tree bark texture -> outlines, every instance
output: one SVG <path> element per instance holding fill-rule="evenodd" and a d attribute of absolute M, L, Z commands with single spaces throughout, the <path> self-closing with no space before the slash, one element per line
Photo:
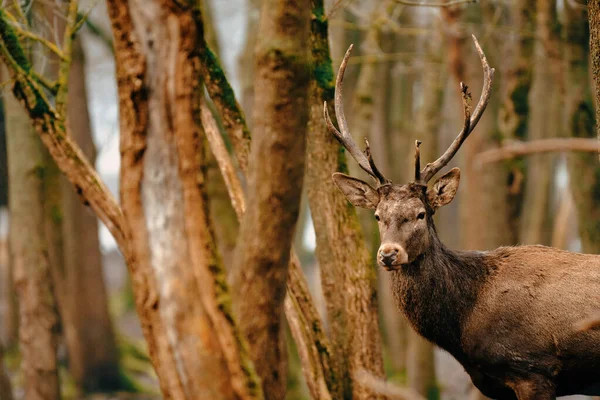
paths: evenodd
<path fill-rule="evenodd" d="M 334 76 L 327 37 L 328 23 L 321 0 L 312 0 L 313 12 L 311 36 L 313 82 L 311 86 L 311 97 L 306 181 L 308 188 L 308 194 L 317 240 L 317 252 L 330 326 L 333 354 L 340 364 L 337 366 L 344 398 L 366 399 L 378 397 L 369 390 L 354 381 L 354 374 L 364 369 L 378 376 L 383 376 L 383 365 L 381 351 L 381 336 L 378 322 L 376 284 L 376 272 L 362 234 L 356 213 L 332 182 L 331 175 L 338 171 L 347 172 L 346 158 L 343 149 L 326 128 L 323 116 L 323 101 L 333 106 L 334 86 Z M 333 398 L 342 398 L 335 395 L 332 390 Z"/>
<path fill-rule="evenodd" d="M 143 289 L 135 294 L 141 316 L 146 319 L 147 336 L 151 336 L 150 346 L 161 381 L 162 392 L 174 399 L 251 398 L 263 397 L 245 353 L 245 345 L 235 327 L 226 280 L 215 249 L 206 207 L 201 128 L 199 123 L 200 75 L 200 55 L 204 42 L 199 8 L 179 5 L 169 1 L 134 1 L 128 4 L 112 0 L 109 10 L 116 39 L 117 71 L 120 91 L 122 150 L 121 197 L 125 216 L 132 232 L 133 252 L 144 274 L 134 274 L 134 288 Z"/>
<path fill-rule="evenodd" d="M 590 86 L 588 63 L 590 37 L 589 24 L 585 14 L 585 10 L 574 5 L 566 4 L 565 9 L 566 20 L 564 25 L 565 37 L 565 49 L 567 84 L 567 115 L 566 128 L 569 136 L 583 138 L 595 137 L 595 115 Z M 596 154 L 570 154 L 568 158 L 568 163 L 570 183 L 576 210 L 583 251 L 587 253 L 598 254 L 600 250 L 600 165 Z"/>
<path fill-rule="evenodd" d="M 587 5 L 588 20 L 590 35 L 589 42 L 591 57 L 590 56 L 593 79 L 595 84 L 594 93 L 596 108 L 596 121 L 600 121 L 600 2 L 596 1 L 589 1 Z M 596 129 L 596 134 L 599 141 L 600 139 L 600 125 L 597 124 Z"/>
<path fill-rule="evenodd" d="M 10 248 L 14 282 L 19 300 L 19 348 L 22 355 L 21 368 L 24 382 L 25 398 L 29 400 L 51 400 L 60 398 L 56 353 L 58 336 L 58 322 L 57 307 L 53 292 L 50 261 L 48 254 L 48 244 L 43 230 L 44 222 L 44 176 L 45 150 L 28 117 L 12 94 L 5 90 L 4 94 L 6 115 L 7 149 L 11 187 L 9 203 L 11 220 L 10 233 Z"/>
<path fill-rule="evenodd" d="M 62 273 L 64 300 L 61 309 L 64 333 L 66 338 L 69 356 L 69 369 L 79 387 L 85 391 L 118 390 L 121 385 L 117 346 L 108 307 L 108 300 L 104 281 L 98 231 L 98 222 L 96 217 L 82 201 L 81 197 L 64 177 L 62 181 L 63 204 L 62 221 L 64 261 Z M 93 166 L 96 159 L 96 149 L 92 137 L 85 79 L 85 62 L 80 40 L 76 38 L 73 43 L 72 62 L 68 85 L 68 117 L 73 140 L 81 147 L 83 153 Z"/>
<path fill-rule="evenodd" d="M 14 80 L 13 91 L 27 111 L 44 143 L 61 169 L 82 194 L 115 237 L 123 252 L 131 273 L 138 312 L 165 399 L 249 399 L 262 398 L 261 388 L 253 372 L 253 366 L 246 354 L 245 342 L 237 330 L 225 277 L 214 249 L 205 200 L 201 133 L 198 116 L 200 91 L 198 45 L 204 43 L 199 8 L 165 1 L 125 3 L 116 0 L 107 2 L 115 36 L 121 119 L 122 185 L 123 212 L 67 132 L 64 114 L 53 108 L 31 73 L 31 66 L 4 11 L 0 8 L 0 53 Z M 154 34 L 165 40 L 156 41 Z"/>
<path fill-rule="evenodd" d="M 308 52 L 306 45 L 309 35 L 310 1 L 283 1 L 263 1 L 256 54 L 256 92 L 253 123 L 255 133 L 249 159 L 248 188 L 248 210 L 242 219 L 231 279 L 234 296 L 234 311 L 239 317 L 242 330 L 252 345 L 251 352 L 258 373 L 262 380 L 265 396 L 270 399 L 284 399 L 286 385 L 285 350 L 281 327 L 289 258 L 299 208 L 303 177 L 306 135 L 308 82 Z"/>
<path fill-rule="evenodd" d="M 535 24 L 536 4 L 535 0 L 525 0 L 513 3 L 512 13 L 517 33 L 516 42 L 514 46 L 514 52 L 511 56 L 512 64 L 507 73 L 506 82 L 506 92 L 498 116 L 499 132 L 502 139 L 515 139 L 522 140 L 527 138 L 529 110 L 529 95 L 532 83 L 534 59 L 534 37 L 531 33 L 535 32 Z M 526 170 L 522 159 L 516 159 L 509 166 L 509 188 L 508 193 L 510 237 L 509 244 L 514 244 L 518 243 L 519 226 L 520 222 L 524 191 L 524 182 L 526 178 Z"/>

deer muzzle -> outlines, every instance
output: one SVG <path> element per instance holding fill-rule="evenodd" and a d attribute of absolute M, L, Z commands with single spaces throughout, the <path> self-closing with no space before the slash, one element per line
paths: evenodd
<path fill-rule="evenodd" d="M 392 243 L 383 243 L 380 247 L 378 253 L 378 260 L 380 265 L 387 270 L 392 270 L 399 266 L 403 265 L 408 263 L 408 255 L 402 246 Z"/>

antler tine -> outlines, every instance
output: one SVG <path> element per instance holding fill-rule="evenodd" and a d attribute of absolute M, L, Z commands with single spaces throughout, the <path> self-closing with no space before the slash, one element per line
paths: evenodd
<path fill-rule="evenodd" d="M 336 80 L 334 104 L 336 116 L 340 130 L 334 126 L 330 118 L 326 101 L 324 104 L 324 114 L 327 126 L 329 130 L 352 156 L 363 170 L 377 180 L 379 184 L 386 184 L 390 182 L 378 171 L 370 154 L 370 150 L 367 141 L 366 156 L 360 149 L 353 139 L 349 131 L 343 108 L 343 81 L 345 70 L 354 45 L 350 45 L 341 63 Z"/>
<path fill-rule="evenodd" d="M 488 104 L 490 98 L 495 69 L 490 67 L 486 57 L 476 37 L 472 35 L 473 40 L 482 64 L 484 76 L 484 80 L 482 92 L 478 103 L 472 115 L 470 110 L 471 96 L 466 85 L 461 82 L 461 90 L 463 99 L 464 115 L 464 123 L 463 128 L 457 137 L 443 155 L 435 161 L 426 165 L 420 173 L 422 182 L 426 183 L 452 159 L 479 121 Z"/>
<path fill-rule="evenodd" d="M 415 144 L 415 182 L 417 182 L 421 181 L 420 158 L 420 150 L 419 148 L 422 142 L 416 139 Z"/>

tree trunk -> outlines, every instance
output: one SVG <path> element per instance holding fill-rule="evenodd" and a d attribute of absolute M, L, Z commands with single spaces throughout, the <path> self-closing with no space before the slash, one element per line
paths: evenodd
<path fill-rule="evenodd" d="M 122 210 L 69 135 L 65 123 L 64 106 L 55 111 L 31 72 L 31 66 L 4 9 L 0 7 L 0 55 L 9 68 L 13 83 L 13 92 L 30 116 L 39 135 L 61 169 L 103 221 L 120 245 L 131 273 L 137 309 L 165 399 L 261 399 L 262 393 L 246 351 L 246 345 L 235 324 L 226 279 L 215 250 L 205 202 L 201 131 L 198 117 L 200 98 L 200 55 L 204 42 L 199 7 L 157 1 L 131 4 L 112 0 L 107 3 L 114 33 L 119 87 L 122 162 L 121 175 Z M 76 10 L 73 6 L 69 15 L 69 27 L 76 25 Z M 65 82 L 69 71 L 62 68 L 61 82 Z M 50 294 L 23 299 L 49 299 Z M 43 343 L 44 335 L 38 334 L 34 343 Z M 45 360 L 39 351 L 36 355 L 38 363 Z M 155 42 L 155 35 L 165 39 Z M 45 365 L 44 372 L 53 370 Z"/>
<path fill-rule="evenodd" d="M 62 179 L 63 199 L 62 225 L 64 234 L 64 267 L 62 273 L 64 299 L 61 309 L 64 329 L 69 355 L 69 368 L 78 386 L 87 392 L 107 390 L 114 391 L 121 388 L 121 384 L 116 343 L 108 308 L 108 301 L 104 281 L 100 248 L 97 217 L 83 204 L 81 198 L 66 179 Z M 69 100 L 67 110 L 73 139 L 77 142 L 90 163 L 95 164 L 96 149 L 93 141 L 89 117 L 85 79 L 85 62 L 80 40 L 76 38 L 73 44 L 72 66 L 69 81 Z"/>
<path fill-rule="evenodd" d="M 588 22 L 585 16 L 586 10 L 575 5 L 565 4 L 565 49 L 567 81 L 567 131 L 570 136 L 590 138 L 595 136 L 595 116 L 590 87 L 588 63 L 590 34 Z M 577 213 L 583 252 L 595 254 L 600 253 L 600 165 L 597 154 L 570 154 L 567 159 L 570 176 L 570 184 Z"/>
<path fill-rule="evenodd" d="M 561 121 L 561 95 L 558 85 L 549 85 L 555 75 L 556 61 L 553 57 L 558 45 L 556 31 L 557 22 L 556 17 L 555 2 L 548 0 L 537 0 L 537 23 L 536 28 L 538 37 L 543 39 L 535 41 L 535 49 L 533 74 L 531 90 L 531 103 L 536 106 L 531 109 L 528 133 L 528 139 L 533 140 L 559 136 Z M 519 242 L 523 244 L 539 244 L 550 245 L 552 234 L 551 202 L 554 173 L 553 163 L 555 156 L 550 155 L 532 155 L 526 158 L 527 168 L 527 178 L 525 183 Z"/>
<path fill-rule="evenodd" d="M 381 353 L 381 339 L 378 322 L 376 287 L 376 272 L 363 238 L 354 208 L 349 206 L 343 195 L 332 183 L 331 174 L 338 171 L 347 171 L 346 158 L 339 144 L 326 128 L 323 115 L 323 101 L 333 106 L 334 76 L 327 37 L 328 23 L 321 0 L 313 0 L 312 33 L 311 37 L 313 74 L 314 80 L 311 86 L 311 100 L 308 139 L 307 175 L 308 197 L 316 233 L 318 258 L 330 325 L 333 353 L 339 362 L 339 376 L 344 388 L 344 398 L 366 399 L 374 397 L 369 390 L 353 381 L 354 375 L 362 368 L 383 378 L 383 365 Z M 336 395 L 332 392 L 333 398 L 343 398 Z"/>
<path fill-rule="evenodd" d="M 251 353 L 267 399 L 281 399 L 285 397 L 286 380 L 285 345 L 282 340 L 281 327 L 289 258 L 300 202 L 304 169 L 305 137 L 307 117 L 308 57 L 306 46 L 309 34 L 310 1 L 263 1 L 256 56 L 256 93 L 254 105 L 254 136 L 250 156 L 248 179 L 248 208 L 242 219 L 231 278 L 234 296 L 234 311 L 240 318 L 240 327 L 252 345 Z"/>
<path fill-rule="evenodd" d="M 507 90 L 498 116 L 499 130 L 502 140 L 508 140 L 515 139 L 522 140 L 527 137 L 529 110 L 529 95 L 532 82 L 532 73 L 534 62 L 534 45 L 535 13 L 536 7 L 535 0 L 525 0 L 514 3 L 512 13 L 518 37 L 514 49 L 512 64 L 508 71 L 506 79 Z M 518 244 L 519 229 L 526 176 L 523 159 L 518 157 L 510 163 L 508 183 L 509 187 L 508 194 L 510 235 L 509 242 L 504 244 Z"/>
<path fill-rule="evenodd" d="M 3 358 L 4 358 L 3 350 L 3 346 L 0 341 L 0 399 L 5 400 L 13 400 L 12 390 L 11 383 L 9 377 L 6 372 L 4 366 Z"/>
<path fill-rule="evenodd" d="M 52 285 L 50 262 L 48 256 L 48 244 L 43 230 L 44 222 L 44 177 L 45 149 L 33 129 L 27 115 L 13 96 L 7 90 L 4 94 L 6 115 L 7 149 L 11 187 L 10 196 L 10 242 L 11 262 L 14 273 L 14 281 L 19 300 L 19 347 L 22 355 L 21 368 L 25 384 L 25 398 L 29 400 L 51 400 L 60 398 L 56 355 L 57 347 L 58 319 Z"/>
<path fill-rule="evenodd" d="M 131 252 L 128 261 L 136 261 L 137 265 L 131 265 L 137 305 L 164 395 L 173 399 L 258 398 L 262 395 L 245 352 L 244 340 L 239 336 L 231 313 L 229 293 L 218 255 L 215 251 L 212 232 L 207 215 L 201 130 L 199 118 L 200 84 L 200 48 L 204 41 L 199 9 L 161 1 L 127 3 L 115 0 L 108 3 L 114 32 L 120 97 L 122 166 L 121 171 L 121 196 L 125 218 L 131 230 Z"/>

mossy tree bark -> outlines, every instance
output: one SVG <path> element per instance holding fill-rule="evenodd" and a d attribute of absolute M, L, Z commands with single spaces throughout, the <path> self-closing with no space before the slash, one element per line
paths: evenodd
<path fill-rule="evenodd" d="M 253 124 L 255 133 L 249 159 L 248 188 L 248 206 L 241 223 L 231 278 L 234 296 L 234 309 L 240 318 L 240 325 L 246 337 L 252 344 L 251 353 L 258 373 L 262 380 L 265 396 L 270 399 L 284 399 L 286 383 L 286 356 L 281 327 L 289 259 L 294 230 L 299 210 L 304 170 L 307 113 L 308 78 L 308 50 L 306 46 L 309 37 L 310 1 L 271 1 L 263 1 L 256 54 L 256 90 Z"/>
<path fill-rule="evenodd" d="M 48 245 L 44 230 L 39 228 L 44 226 L 44 176 L 45 150 L 28 117 L 15 97 L 7 91 L 3 93 L 6 115 L 7 149 L 11 187 L 9 203 L 10 207 L 10 244 L 11 262 L 14 274 L 14 282 L 19 300 L 19 348 L 22 355 L 21 368 L 25 385 L 25 398 L 33 400 L 56 399 L 60 397 L 56 354 L 58 335 L 58 323 L 57 306 L 53 291 L 50 261 L 48 255 Z"/>
<path fill-rule="evenodd" d="M 110 1 L 109 9 L 115 35 L 121 112 L 121 148 L 122 154 L 121 197 L 126 220 L 132 230 L 133 253 L 139 260 L 145 274 L 146 293 L 135 293 L 142 315 L 151 318 L 146 328 L 153 331 L 152 349 L 164 392 L 175 398 L 189 399 L 232 398 L 258 398 L 262 395 L 245 352 L 245 342 L 238 333 L 231 312 L 230 298 L 207 215 L 204 174 L 202 133 L 199 119 L 200 83 L 200 49 L 204 44 L 200 12 L 196 6 L 182 6 L 170 1 L 132 2 Z"/>
<path fill-rule="evenodd" d="M 591 138 L 595 136 L 595 115 L 590 86 L 588 65 L 590 36 L 589 23 L 585 15 L 586 10 L 575 5 L 565 4 L 565 11 L 566 20 L 564 25 L 567 91 L 567 124 L 566 129 L 570 136 L 577 137 Z M 570 174 L 570 184 L 577 212 L 577 216 L 583 251 L 587 253 L 599 254 L 600 250 L 600 167 L 597 154 L 569 154 L 568 159 L 568 166 Z"/>
<path fill-rule="evenodd" d="M 378 322 L 376 284 L 376 273 L 363 237 L 355 210 L 350 206 L 331 180 L 331 175 L 338 171 L 347 171 L 346 159 L 343 149 L 326 128 L 323 116 L 323 101 L 333 106 L 334 86 L 334 76 L 327 37 L 328 25 L 322 1 L 312 0 L 313 11 L 311 37 L 313 81 L 311 87 L 310 119 L 308 137 L 307 179 L 308 194 L 317 240 L 317 256 L 321 272 L 323 291 L 326 298 L 334 357 L 340 362 L 337 366 L 341 388 L 330 389 L 333 398 L 339 398 L 342 389 L 344 398 L 364 399 L 376 397 L 368 389 L 353 381 L 354 374 L 362 369 L 383 377 L 383 367 L 381 351 L 381 336 Z"/>
<path fill-rule="evenodd" d="M 122 174 L 121 178 L 122 210 L 68 134 L 62 107 L 55 111 L 41 89 L 4 10 L 0 8 L 0 55 L 9 68 L 14 83 L 13 91 L 32 119 L 39 135 L 59 166 L 113 234 L 125 256 L 132 278 L 137 308 L 164 397 L 170 399 L 262 399 L 262 393 L 232 314 L 229 292 L 213 242 L 205 201 L 201 132 L 198 115 L 200 92 L 199 88 L 200 62 L 198 47 L 203 44 L 202 26 L 198 7 L 169 1 L 131 2 L 112 0 L 108 4 L 115 39 L 121 120 Z M 154 34 L 164 39 L 156 42 Z"/>

